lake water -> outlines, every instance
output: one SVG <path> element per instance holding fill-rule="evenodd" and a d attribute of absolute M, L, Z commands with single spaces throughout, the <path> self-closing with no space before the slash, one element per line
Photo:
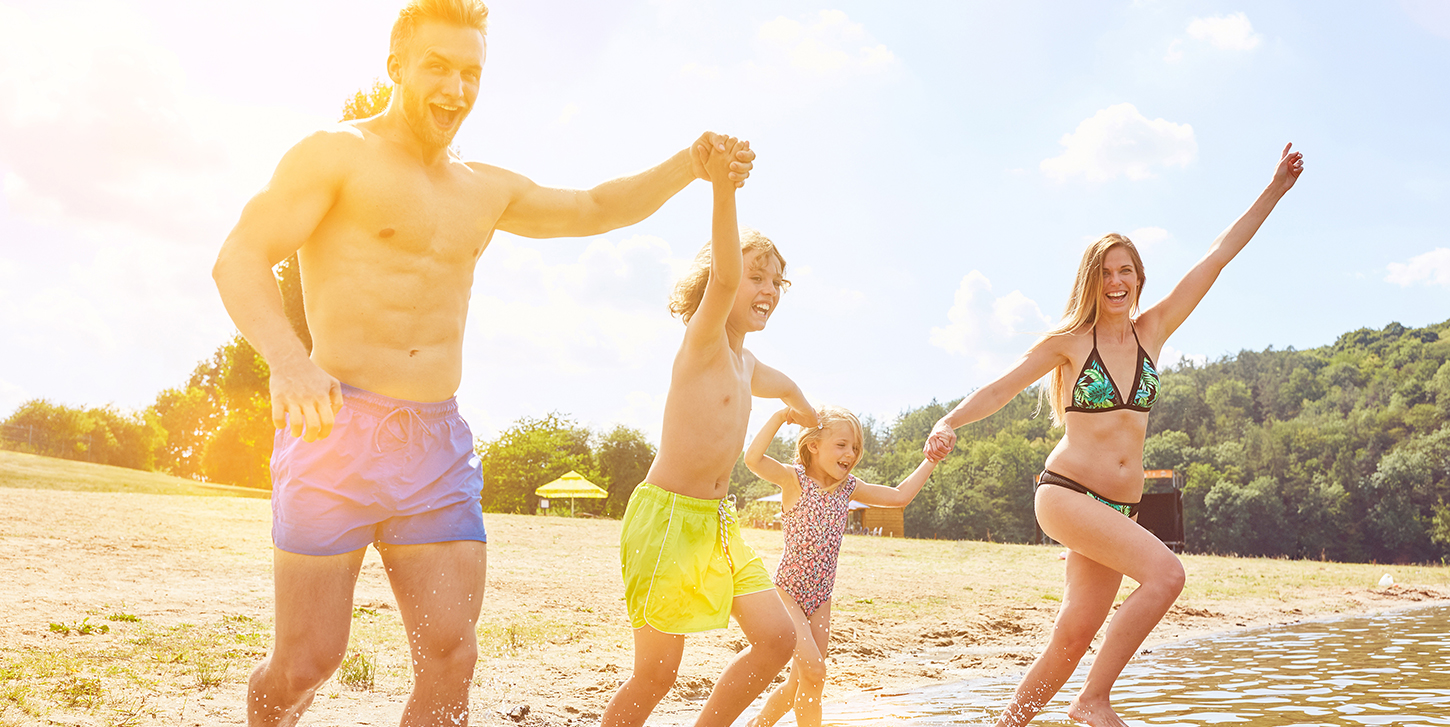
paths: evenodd
<path fill-rule="evenodd" d="M 1450 725 L 1450 607 L 1439 607 L 1372 616 L 1265 628 L 1161 646 L 1129 663 L 1113 692 L 1114 707 L 1129 724 L 1174 727 L 1231 724 L 1273 726 Z M 904 694 L 865 696 L 826 706 L 824 724 L 838 727 L 905 723 L 922 726 L 991 724 L 1016 685 L 1016 676 L 939 685 Z M 1085 663 L 1032 725 L 1072 724 L 1065 714 L 1068 702 L 1080 687 L 1087 670 Z"/>

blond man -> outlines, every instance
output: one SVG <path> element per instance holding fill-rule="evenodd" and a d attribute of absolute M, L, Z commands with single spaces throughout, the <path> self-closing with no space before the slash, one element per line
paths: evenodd
<path fill-rule="evenodd" d="M 595 235 L 643 220 L 704 171 L 709 156 L 727 153 L 713 133 L 654 168 L 582 191 L 545 188 L 502 168 L 459 160 L 448 147 L 476 100 L 485 58 L 487 8 L 476 0 L 414 0 L 401 11 L 392 33 L 387 69 L 394 86 L 390 107 L 378 116 L 314 133 L 286 152 L 268 185 L 248 203 L 220 252 L 213 272 L 222 299 L 240 331 L 268 362 L 273 420 L 278 429 L 273 458 L 275 647 L 250 677 L 248 716 L 250 725 L 294 725 L 346 653 L 355 584 L 367 545 L 374 544 L 383 558 L 410 642 L 415 682 L 401 719 L 403 725 L 466 724 L 469 687 L 477 657 L 475 629 L 484 587 L 486 539 L 479 502 L 481 478 L 468 429 L 452 400 L 462 376 L 462 338 L 475 265 L 497 228 L 533 238 Z M 310 355 L 288 324 L 270 268 L 295 252 L 299 255 L 308 323 L 315 344 Z M 746 148 L 729 161 L 730 178 L 739 185 L 748 176 L 754 156 Z"/>

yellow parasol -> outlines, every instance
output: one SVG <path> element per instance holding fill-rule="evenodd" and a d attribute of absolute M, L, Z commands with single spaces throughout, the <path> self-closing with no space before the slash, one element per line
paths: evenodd
<path fill-rule="evenodd" d="M 608 492 L 586 479 L 575 471 L 571 470 L 559 478 L 536 489 L 535 494 L 540 497 L 557 499 L 562 498 L 569 498 L 571 502 L 571 517 L 574 513 L 574 498 L 608 498 Z"/>

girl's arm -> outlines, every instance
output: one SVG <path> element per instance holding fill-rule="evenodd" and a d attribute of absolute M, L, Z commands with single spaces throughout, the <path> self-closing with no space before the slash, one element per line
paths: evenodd
<path fill-rule="evenodd" d="M 749 469 L 758 476 L 780 487 L 787 492 L 800 488 L 794 469 L 782 464 L 766 454 L 767 450 L 781 426 L 791 418 L 792 410 L 788 408 L 776 412 L 769 418 L 744 452 L 744 462 Z"/>
<path fill-rule="evenodd" d="M 936 466 L 936 462 L 930 459 L 925 459 L 898 487 L 892 487 L 858 482 L 851 499 L 868 505 L 880 507 L 906 507 L 920 491 Z"/>
<path fill-rule="evenodd" d="M 999 378 L 970 394 L 935 425 L 923 448 L 925 456 L 932 461 L 939 461 L 951 453 L 956 441 L 955 428 L 982 419 L 996 412 L 1021 391 L 1059 366 L 1071 362 L 1066 353 L 1068 337 L 1064 336 L 1047 336 L 1039 340 Z"/>
<path fill-rule="evenodd" d="M 1294 185 L 1303 169 L 1302 152 L 1290 152 L 1292 143 L 1285 147 L 1270 183 L 1246 212 L 1214 240 L 1207 255 L 1190 270 L 1166 297 L 1146 310 L 1139 318 L 1140 328 L 1154 341 L 1161 344 L 1182 324 L 1206 294 L 1225 266 L 1247 245 L 1279 201 Z"/>

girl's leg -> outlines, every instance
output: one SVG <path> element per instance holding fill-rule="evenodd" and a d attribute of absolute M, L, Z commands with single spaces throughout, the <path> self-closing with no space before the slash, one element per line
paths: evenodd
<path fill-rule="evenodd" d="M 998 727 L 1019 727 L 1028 724 L 1071 676 L 1108 614 L 1121 583 L 1122 575 L 1070 550 L 1066 565 L 1066 586 L 1061 607 L 1047 646 L 1025 675 L 997 722 Z"/>
<path fill-rule="evenodd" d="M 826 672 L 825 658 L 827 654 L 829 641 L 831 601 L 827 600 L 809 617 L 809 631 L 816 649 L 803 660 L 801 671 L 802 675 L 796 695 L 795 706 L 797 725 L 801 727 L 820 727 Z M 796 659 L 802 658 L 798 651 Z"/>
<path fill-rule="evenodd" d="M 790 660 L 796 642 L 794 624 L 774 589 L 734 597 L 732 612 L 750 644 L 730 662 L 717 682 L 695 723 L 696 727 L 729 727 Z"/>
<path fill-rule="evenodd" d="M 824 655 L 829 626 L 829 601 L 808 619 L 791 595 L 784 590 L 776 589 L 795 626 L 796 642 L 788 679 L 770 694 L 760 712 L 750 722 L 750 727 L 770 727 L 788 712 L 795 708 L 797 723 L 802 727 L 813 727 L 820 724 L 820 699 L 824 686 Z M 824 626 L 818 631 L 816 624 L 824 611 Z"/>
<path fill-rule="evenodd" d="M 1095 727 L 1126 727 L 1110 706 L 1109 693 L 1119 674 L 1182 591 L 1186 579 L 1182 563 L 1156 536 L 1113 510 L 1079 494 L 1058 487 L 1045 487 L 1038 490 L 1037 510 L 1044 532 L 1076 552 L 1109 569 L 1126 575 L 1140 584 L 1118 609 L 1107 629 L 1102 647 L 1089 671 L 1085 684 L 1068 711 L 1071 718 Z"/>
<path fill-rule="evenodd" d="M 641 727 L 653 709 L 674 684 L 683 652 L 684 636 L 664 633 L 646 625 L 634 630 L 634 668 L 632 674 L 606 706 L 601 722 L 601 727 Z"/>

